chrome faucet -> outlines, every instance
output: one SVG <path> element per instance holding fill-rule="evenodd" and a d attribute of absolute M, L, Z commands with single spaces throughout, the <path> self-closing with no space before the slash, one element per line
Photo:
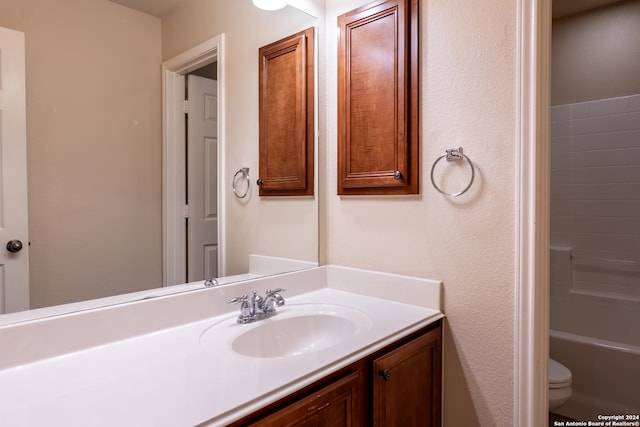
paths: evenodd
<path fill-rule="evenodd" d="M 248 323 L 253 316 L 252 309 L 249 304 L 247 295 L 244 295 L 240 297 L 235 297 L 226 302 L 230 304 L 233 303 L 240 303 L 240 314 L 237 319 L 238 323 Z"/>
<path fill-rule="evenodd" d="M 204 286 L 207 287 L 214 287 L 219 285 L 219 283 L 217 279 L 215 278 L 209 278 L 211 279 L 206 279 L 204 282 Z"/>
<path fill-rule="evenodd" d="M 281 294 L 285 290 L 278 288 L 274 290 L 267 290 L 261 304 L 260 309 L 265 313 L 275 313 L 276 309 L 275 307 L 284 305 L 285 301 Z"/>
<path fill-rule="evenodd" d="M 281 294 L 286 290 L 278 288 L 274 290 L 267 290 L 264 297 L 259 296 L 254 289 L 251 297 L 244 295 L 240 297 L 234 297 L 228 301 L 229 304 L 240 303 L 240 314 L 237 319 L 237 323 L 245 324 L 275 316 L 277 314 L 276 307 L 284 305 L 285 301 Z"/>

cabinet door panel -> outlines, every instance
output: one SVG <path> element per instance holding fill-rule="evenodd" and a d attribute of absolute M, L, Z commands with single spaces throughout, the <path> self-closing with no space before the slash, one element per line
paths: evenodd
<path fill-rule="evenodd" d="M 313 195 L 314 141 L 314 63 L 313 55 L 314 35 L 313 27 L 263 47 L 259 51 L 260 60 L 259 81 L 259 156 L 260 196 Z"/>
<path fill-rule="evenodd" d="M 423 427 L 440 425 L 441 368 L 440 329 L 436 329 L 375 360 L 373 364 L 373 414 L 374 426 L 418 426 Z"/>
<path fill-rule="evenodd" d="M 373 3 L 339 17 L 340 33 L 338 83 L 338 161 L 339 167 L 338 194 L 415 194 L 418 190 L 418 96 L 417 79 L 418 65 L 417 0 L 388 0 Z"/>
<path fill-rule="evenodd" d="M 253 424 L 250 426 L 271 427 L 300 426 L 312 427 L 316 426 L 347 427 L 358 426 L 357 418 L 359 405 L 358 396 L 359 373 L 355 372 L 339 380 L 305 398 Z"/>

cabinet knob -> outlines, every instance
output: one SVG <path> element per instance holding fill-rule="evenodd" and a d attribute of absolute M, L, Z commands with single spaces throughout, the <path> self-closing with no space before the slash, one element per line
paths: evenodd
<path fill-rule="evenodd" d="M 256 183 L 258 186 L 262 186 L 263 185 L 263 181 L 262 179 L 258 179 L 256 182 Z"/>
<path fill-rule="evenodd" d="M 381 370 L 377 373 L 386 381 L 389 381 L 391 378 L 391 370 L 389 369 L 383 369 L 385 370 Z"/>
<path fill-rule="evenodd" d="M 397 181 L 398 180 L 402 179 L 402 173 L 399 171 L 395 171 L 394 173 L 394 177 Z"/>

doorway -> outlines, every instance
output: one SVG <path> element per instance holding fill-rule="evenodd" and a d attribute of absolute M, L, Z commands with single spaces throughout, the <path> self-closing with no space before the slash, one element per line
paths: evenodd
<path fill-rule="evenodd" d="M 564 15 L 554 8 L 564 3 L 560 0 L 554 2 L 551 115 L 551 139 L 550 330 L 550 357 L 565 365 L 572 373 L 572 397 L 554 412 L 580 421 L 595 420 L 600 413 L 638 413 L 640 342 L 637 325 L 640 320 L 640 240 L 638 214 L 638 189 L 640 185 L 640 60 L 639 38 L 640 1 L 600 2 L 597 8 L 583 8 Z"/>
<path fill-rule="evenodd" d="M 187 237 L 187 224 L 185 220 L 186 180 L 186 129 L 184 104 L 186 85 L 186 76 L 194 71 L 215 63 L 215 73 L 218 81 L 217 96 L 217 173 L 218 179 L 216 191 L 218 197 L 217 210 L 219 214 L 217 218 L 217 260 L 218 270 L 216 276 L 224 275 L 225 255 L 224 257 L 225 242 L 224 221 L 225 203 L 223 190 L 226 186 L 225 173 L 225 163 L 224 98 L 225 94 L 224 65 L 224 34 L 221 34 L 163 63 L 163 243 L 163 286 L 186 283 L 188 270 L 186 245 Z"/>

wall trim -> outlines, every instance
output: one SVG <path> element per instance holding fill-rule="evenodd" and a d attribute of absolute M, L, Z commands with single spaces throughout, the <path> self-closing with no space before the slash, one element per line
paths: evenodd
<path fill-rule="evenodd" d="M 186 191 L 185 180 L 185 125 L 183 105 L 185 89 L 185 75 L 201 67 L 217 60 L 218 93 L 218 210 L 220 214 L 218 221 L 218 252 L 219 276 L 225 276 L 225 251 L 226 243 L 225 220 L 226 205 L 222 190 L 226 188 L 225 149 L 225 95 L 224 34 L 220 34 L 162 63 L 163 150 L 163 287 L 186 282 L 186 230 L 183 210 Z"/>
<path fill-rule="evenodd" d="M 551 0 L 519 0 L 517 4 L 517 52 L 516 175 L 517 181 L 515 207 L 517 217 L 515 285 L 514 378 L 514 424 L 523 427 L 534 427 L 548 424 L 548 385 L 547 378 L 549 314 L 549 135 L 551 32 Z"/>

